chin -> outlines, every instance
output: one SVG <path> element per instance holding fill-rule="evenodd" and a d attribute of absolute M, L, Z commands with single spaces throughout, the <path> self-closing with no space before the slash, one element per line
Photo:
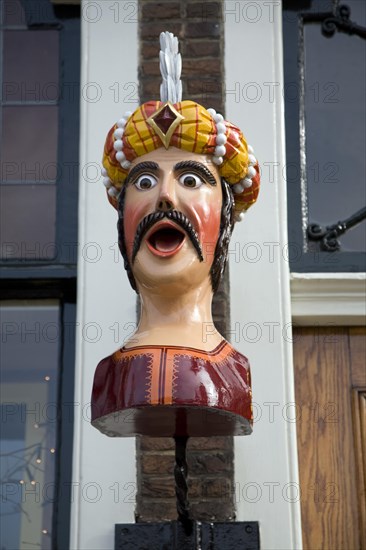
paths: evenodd
<path fill-rule="evenodd" d="M 133 273 L 137 283 L 139 291 L 148 290 L 167 297 L 181 295 L 189 291 L 207 284 L 211 287 L 210 272 L 212 262 L 200 261 L 195 251 L 191 251 L 179 254 L 172 258 L 161 258 L 151 255 L 149 251 L 143 251 L 139 252 L 136 258 L 133 269 Z"/>

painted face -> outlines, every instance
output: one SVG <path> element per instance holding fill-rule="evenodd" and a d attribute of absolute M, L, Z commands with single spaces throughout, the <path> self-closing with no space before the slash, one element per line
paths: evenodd
<path fill-rule="evenodd" d="M 191 153 L 171 147 L 167 150 L 159 149 L 138 158 L 133 161 L 128 178 L 124 206 L 124 230 L 127 253 L 132 270 L 137 280 L 141 280 L 140 273 L 150 274 L 145 281 L 148 285 L 152 276 L 169 277 L 187 275 L 187 268 L 192 265 L 203 275 L 208 274 L 211 267 L 220 228 L 222 197 L 221 185 L 217 167 L 213 164 L 210 156 Z"/>

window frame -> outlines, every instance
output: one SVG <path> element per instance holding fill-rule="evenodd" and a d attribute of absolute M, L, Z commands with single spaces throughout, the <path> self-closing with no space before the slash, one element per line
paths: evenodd
<path fill-rule="evenodd" d="M 364 252 L 348 252 L 344 251 L 328 252 L 320 250 L 314 251 L 303 251 L 304 238 L 302 225 L 303 221 L 304 193 L 306 197 L 306 179 L 301 159 L 304 153 L 306 134 L 304 104 L 305 83 L 304 50 L 304 25 L 310 23 L 316 23 L 320 25 L 326 15 L 331 15 L 334 7 L 338 5 L 338 0 L 304 0 L 297 2 L 290 0 L 283 0 L 283 43 L 285 88 L 287 83 L 297 83 L 299 92 L 292 101 L 285 100 L 286 149 L 287 167 L 287 178 L 289 182 L 289 166 L 300 175 L 300 181 L 288 185 L 288 236 L 289 244 L 295 246 L 296 250 L 295 258 L 290 258 L 290 271 L 301 273 L 320 273 L 364 272 L 366 265 L 366 256 Z"/>
<path fill-rule="evenodd" d="M 30 279 L 22 281 L 21 287 L 19 287 L 19 280 L 5 279 L 2 288 L 1 299 L 14 301 L 25 299 L 41 301 L 42 300 L 55 299 L 59 300 L 60 314 L 60 329 L 61 339 L 59 349 L 58 392 L 58 408 L 60 412 L 58 416 L 56 442 L 55 497 L 53 509 L 52 548 L 69 548 L 71 500 L 72 502 L 72 461 L 73 441 L 74 407 L 69 405 L 74 405 L 74 380 L 75 346 L 76 310 L 76 280 L 34 280 Z M 67 416 L 61 413 L 67 404 Z"/>
<path fill-rule="evenodd" d="M 56 187 L 56 232 L 55 245 L 57 253 L 54 259 L 35 260 L 19 259 L 0 260 L 0 264 L 7 278 L 26 277 L 28 272 L 35 277 L 76 277 L 78 213 L 79 153 L 79 146 L 78 131 L 80 124 L 80 57 L 81 53 L 80 40 L 80 5 L 54 5 L 48 0 L 20 0 L 25 13 L 27 29 L 32 30 L 59 30 L 59 88 L 58 115 L 57 165 L 61 167 L 55 183 Z M 12 26 L 2 28 L 11 30 Z"/>
<path fill-rule="evenodd" d="M 58 177 L 56 183 L 56 247 L 63 252 L 53 260 L 6 260 L 0 262 L 1 300 L 36 299 L 58 299 L 60 304 L 60 318 L 61 336 L 59 362 L 58 408 L 60 412 L 57 425 L 57 449 L 55 477 L 56 489 L 53 507 L 52 548 L 61 549 L 70 547 L 71 504 L 73 500 L 72 477 L 74 420 L 74 404 L 76 337 L 76 294 L 78 219 L 80 99 L 81 35 L 81 5 L 54 4 L 49 0 L 20 0 L 25 14 L 28 29 L 40 30 L 59 29 L 59 61 L 60 73 L 59 86 L 61 91 L 65 92 L 63 85 L 71 82 L 73 86 L 71 101 L 65 93 L 61 93 L 59 101 L 58 128 L 57 163 L 62 166 L 71 162 L 73 168 L 69 179 Z M 71 243 L 74 248 L 72 257 L 61 244 Z M 62 414 L 64 407 L 67 407 L 67 414 Z"/>

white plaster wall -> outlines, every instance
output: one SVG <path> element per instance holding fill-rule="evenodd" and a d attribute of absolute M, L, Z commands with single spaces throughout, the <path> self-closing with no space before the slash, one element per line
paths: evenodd
<path fill-rule="evenodd" d="M 89 404 L 95 367 L 101 359 L 115 350 L 132 331 L 135 318 L 135 295 L 129 285 L 117 248 L 116 213 L 108 203 L 100 174 L 100 165 L 105 137 L 111 126 L 128 110 L 134 110 L 137 105 L 137 2 L 109 1 L 86 1 L 82 2 L 82 42 L 80 186 L 78 290 L 78 330 L 75 393 L 75 429 L 73 471 L 74 493 L 71 514 L 72 519 L 70 549 L 81 550 L 114 549 L 114 523 L 133 522 L 136 474 L 135 469 L 135 438 L 108 438 L 90 426 Z"/>
<path fill-rule="evenodd" d="M 282 171 L 285 165 L 281 9 L 281 1 L 268 2 L 226 1 L 224 5 L 225 12 L 226 109 L 227 118 L 239 126 L 248 138 L 262 167 L 262 188 L 258 203 L 248 212 L 244 221 L 236 226 L 230 248 L 231 300 L 231 342 L 243 353 L 249 357 L 252 367 L 254 413 L 256 420 L 252 436 L 235 438 L 235 468 L 237 520 L 260 520 L 262 549 L 301 549 L 300 501 L 296 443 L 292 359 L 289 269 L 286 252 L 287 234 L 286 207 L 286 186 Z"/>

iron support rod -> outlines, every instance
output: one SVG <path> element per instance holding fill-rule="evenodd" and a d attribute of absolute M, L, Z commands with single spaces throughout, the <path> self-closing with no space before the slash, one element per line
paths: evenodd
<path fill-rule="evenodd" d="M 175 485 L 175 489 L 177 504 L 178 519 L 182 524 L 186 534 L 190 534 L 192 531 L 192 521 L 189 514 L 189 504 L 187 495 L 188 491 L 188 487 L 187 476 L 188 470 L 186 458 L 186 449 L 188 437 L 175 437 L 175 465 L 174 469 Z"/>

